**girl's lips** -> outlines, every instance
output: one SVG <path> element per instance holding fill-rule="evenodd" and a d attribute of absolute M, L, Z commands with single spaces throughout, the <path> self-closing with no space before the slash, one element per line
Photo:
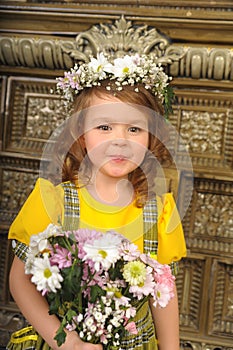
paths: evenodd
<path fill-rule="evenodd" d="M 109 156 L 110 160 L 110 161 L 117 162 L 123 162 L 129 159 L 127 158 L 129 157 L 127 157 L 123 155 L 111 155 Z"/>

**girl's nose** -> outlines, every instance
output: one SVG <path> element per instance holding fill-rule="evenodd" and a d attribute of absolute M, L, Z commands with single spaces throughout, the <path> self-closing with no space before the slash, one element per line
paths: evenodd
<path fill-rule="evenodd" d="M 128 141 L 124 138 L 116 138 L 112 139 L 112 144 L 118 146 L 125 146 L 127 142 Z"/>
<path fill-rule="evenodd" d="M 112 141 L 113 143 L 118 145 L 122 145 L 126 144 L 127 140 L 127 134 L 125 128 L 126 127 L 123 127 L 119 125 L 119 126 L 116 127 L 114 131 Z"/>

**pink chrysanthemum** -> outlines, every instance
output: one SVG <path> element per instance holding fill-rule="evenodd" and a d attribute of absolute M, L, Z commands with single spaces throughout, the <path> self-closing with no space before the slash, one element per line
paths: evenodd
<path fill-rule="evenodd" d="M 138 300 L 141 300 L 142 298 L 151 294 L 153 294 L 155 286 L 155 284 L 152 273 L 152 269 L 149 267 L 147 267 L 146 270 L 146 277 L 143 283 L 138 284 L 140 285 L 135 285 L 131 286 L 129 291 L 133 294 L 134 297 L 137 297 Z"/>
<path fill-rule="evenodd" d="M 61 247 L 57 244 L 56 243 L 54 247 L 55 249 L 55 253 L 52 253 L 50 259 L 50 261 L 52 265 L 56 265 L 61 269 L 69 267 L 72 265 L 72 255 L 70 251 L 65 248 Z"/>

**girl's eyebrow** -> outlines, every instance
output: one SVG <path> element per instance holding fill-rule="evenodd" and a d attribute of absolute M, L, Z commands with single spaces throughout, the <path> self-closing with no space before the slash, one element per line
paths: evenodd
<path fill-rule="evenodd" d="M 90 122 L 91 123 L 99 124 L 102 123 L 112 123 L 130 125 L 134 125 L 147 126 L 147 122 L 146 120 L 138 119 L 127 120 L 127 118 L 123 121 L 116 118 L 107 117 L 97 116 L 93 116 L 93 117 Z"/>

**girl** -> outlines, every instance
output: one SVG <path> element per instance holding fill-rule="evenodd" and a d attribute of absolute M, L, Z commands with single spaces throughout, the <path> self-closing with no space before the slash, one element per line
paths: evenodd
<path fill-rule="evenodd" d="M 53 315 L 49 315 L 47 301 L 36 289 L 24 271 L 25 256 L 31 235 L 41 232 L 51 223 L 62 224 L 65 230 L 81 227 L 92 228 L 103 231 L 113 229 L 121 233 L 136 244 L 140 250 L 155 256 L 162 263 L 169 263 L 173 272 L 177 274 L 177 261 L 186 255 L 183 233 L 172 195 L 168 193 L 161 198 L 155 195 L 154 187 L 156 172 L 163 162 L 167 162 L 171 157 L 165 145 L 167 138 L 165 124 L 161 117 L 163 113 L 163 102 L 169 102 L 169 95 L 167 87 L 167 77 L 150 57 L 126 56 L 111 63 L 101 53 L 96 59 L 92 58 L 90 62 L 76 67 L 59 80 L 58 86 L 69 100 L 75 95 L 74 116 L 69 119 L 59 137 L 55 147 L 56 154 L 52 164 L 49 181 L 39 177 L 34 189 L 11 226 L 8 237 L 12 240 L 15 255 L 10 274 L 10 290 L 22 313 L 38 333 L 38 342 L 55 350 L 103 350 L 102 344 L 93 345 L 82 341 L 76 332 L 67 332 L 66 342 L 59 348 L 54 337 L 61 321 Z M 175 296 L 165 309 L 153 307 L 153 301 L 146 303 L 135 316 L 138 334 L 126 336 L 121 343 L 121 349 L 179 350 L 179 321 L 177 295 L 175 290 Z M 52 181 L 59 182 L 53 186 Z M 13 346 L 10 342 L 8 350 Z"/>

